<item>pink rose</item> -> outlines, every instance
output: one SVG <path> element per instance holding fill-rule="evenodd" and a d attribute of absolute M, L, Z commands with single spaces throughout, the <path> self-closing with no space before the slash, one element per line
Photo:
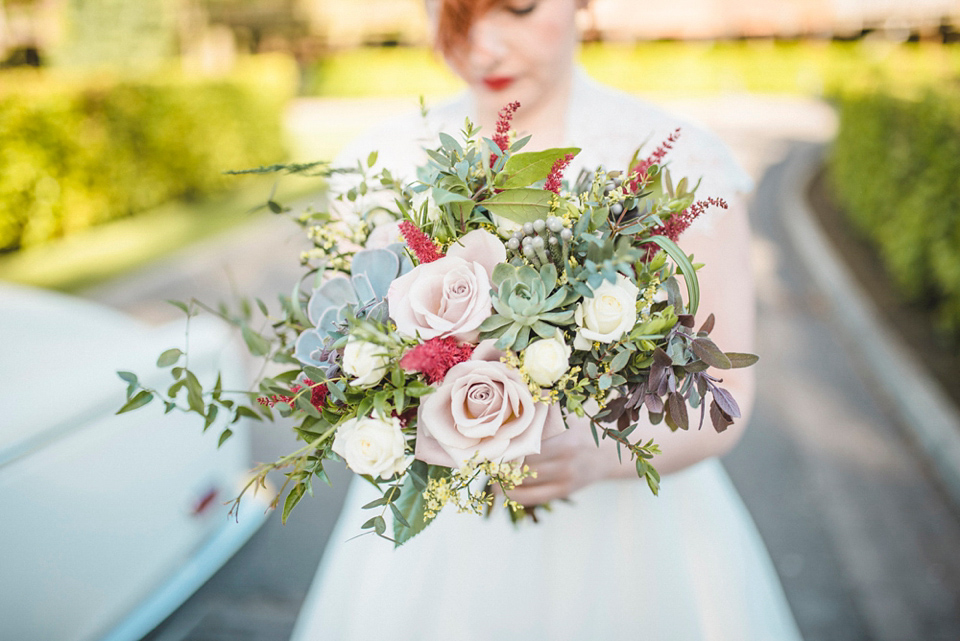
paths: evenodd
<path fill-rule="evenodd" d="M 487 272 L 488 276 L 492 279 L 493 270 L 498 264 L 506 261 L 506 252 L 503 242 L 495 235 L 485 230 L 474 230 L 465 235 L 449 248 L 446 255 L 459 257 L 471 262 L 481 263 Z"/>
<path fill-rule="evenodd" d="M 491 287 L 490 279 L 495 265 L 506 260 L 506 253 L 502 243 L 491 233 L 481 230 L 476 230 L 467 234 L 440 259 L 420 265 L 391 283 L 387 296 L 390 317 L 396 324 L 400 334 L 425 340 L 438 337 L 451 336 L 459 340 L 474 343 L 478 340 L 480 324 L 492 314 Z"/>
<path fill-rule="evenodd" d="M 392 243 L 401 243 L 406 242 L 400 231 L 400 221 L 395 220 L 376 225 L 369 235 L 365 247 L 366 249 L 385 248 Z"/>
<path fill-rule="evenodd" d="M 448 371 L 442 384 L 432 393 L 422 399 L 418 412 L 416 458 L 432 464 L 456 467 L 473 458 L 480 461 L 513 461 L 540 452 L 542 441 L 566 431 L 559 406 L 536 401 L 530 392 L 528 386 L 517 372 L 499 361 L 501 353 L 493 347 L 494 340 L 482 341 L 474 352 L 473 359 L 456 365 Z"/>

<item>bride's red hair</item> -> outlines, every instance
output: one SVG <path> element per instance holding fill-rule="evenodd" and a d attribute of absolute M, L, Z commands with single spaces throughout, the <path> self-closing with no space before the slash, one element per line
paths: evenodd
<path fill-rule="evenodd" d="M 437 23 L 436 42 L 436 47 L 445 54 L 449 54 L 455 49 L 457 44 L 465 42 L 471 26 L 476 18 L 503 0 L 440 0 Z"/>

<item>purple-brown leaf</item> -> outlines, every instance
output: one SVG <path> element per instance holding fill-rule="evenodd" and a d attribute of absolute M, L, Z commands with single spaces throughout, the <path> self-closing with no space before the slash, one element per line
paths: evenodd
<path fill-rule="evenodd" d="M 681 429 L 688 430 L 689 426 L 686 404 L 683 398 L 677 393 L 671 393 L 668 398 L 667 410 L 674 424 Z"/>
<path fill-rule="evenodd" d="M 712 422 L 717 433 L 722 433 L 733 423 L 729 416 L 727 416 L 714 400 L 710 405 L 710 414 Z"/>
<path fill-rule="evenodd" d="M 741 414 L 738 404 L 729 392 L 722 388 L 714 387 L 712 390 L 714 400 L 727 415 L 733 418 L 740 418 Z"/>
<path fill-rule="evenodd" d="M 709 365 L 721 369 L 729 369 L 732 365 L 729 358 L 708 338 L 698 338 L 693 340 L 692 345 L 692 349 L 695 355 Z"/>

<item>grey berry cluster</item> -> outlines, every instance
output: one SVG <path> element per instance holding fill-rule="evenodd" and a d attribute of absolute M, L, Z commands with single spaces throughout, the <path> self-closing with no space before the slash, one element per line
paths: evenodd
<path fill-rule="evenodd" d="M 506 245 L 509 250 L 520 251 L 529 260 L 536 263 L 545 263 L 551 261 L 546 251 L 558 248 L 561 243 L 570 241 L 573 235 L 571 229 L 564 226 L 564 222 L 560 217 L 550 215 L 546 218 L 524 223 L 521 229 L 515 232 L 512 237 L 507 240 Z"/>

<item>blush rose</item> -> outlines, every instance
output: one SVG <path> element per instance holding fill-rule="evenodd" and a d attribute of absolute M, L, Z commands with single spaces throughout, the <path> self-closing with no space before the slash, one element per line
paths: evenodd
<path fill-rule="evenodd" d="M 540 452 L 542 441 L 564 432 L 565 426 L 559 406 L 537 401 L 517 371 L 500 362 L 501 352 L 493 347 L 494 340 L 481 342 L 474 352 L 472 360 L 461 363 L 451 368 L 436 391 L 422 399 L 418 412 L 416 458 L 431 464 L 458 467 L 468 460 L 499 462 L 521 460 L 526 456 Z"/>
<path fill-rule="evenodd" d="M 467 234 L 440 259 L 420 265 L 391 283 L 387 296 L 390 318 L 396 323 L 398 332 L 406 336 L 428 340 L 432 338 L 451 336 L 461 341 L 474 343 L 478 340 L 480 324 L 492 314 L 491 279 L 493 268 L 506 259 L 506 253 L 502 243 L 492 234 L 483 230 L 476 230 Z"/>

